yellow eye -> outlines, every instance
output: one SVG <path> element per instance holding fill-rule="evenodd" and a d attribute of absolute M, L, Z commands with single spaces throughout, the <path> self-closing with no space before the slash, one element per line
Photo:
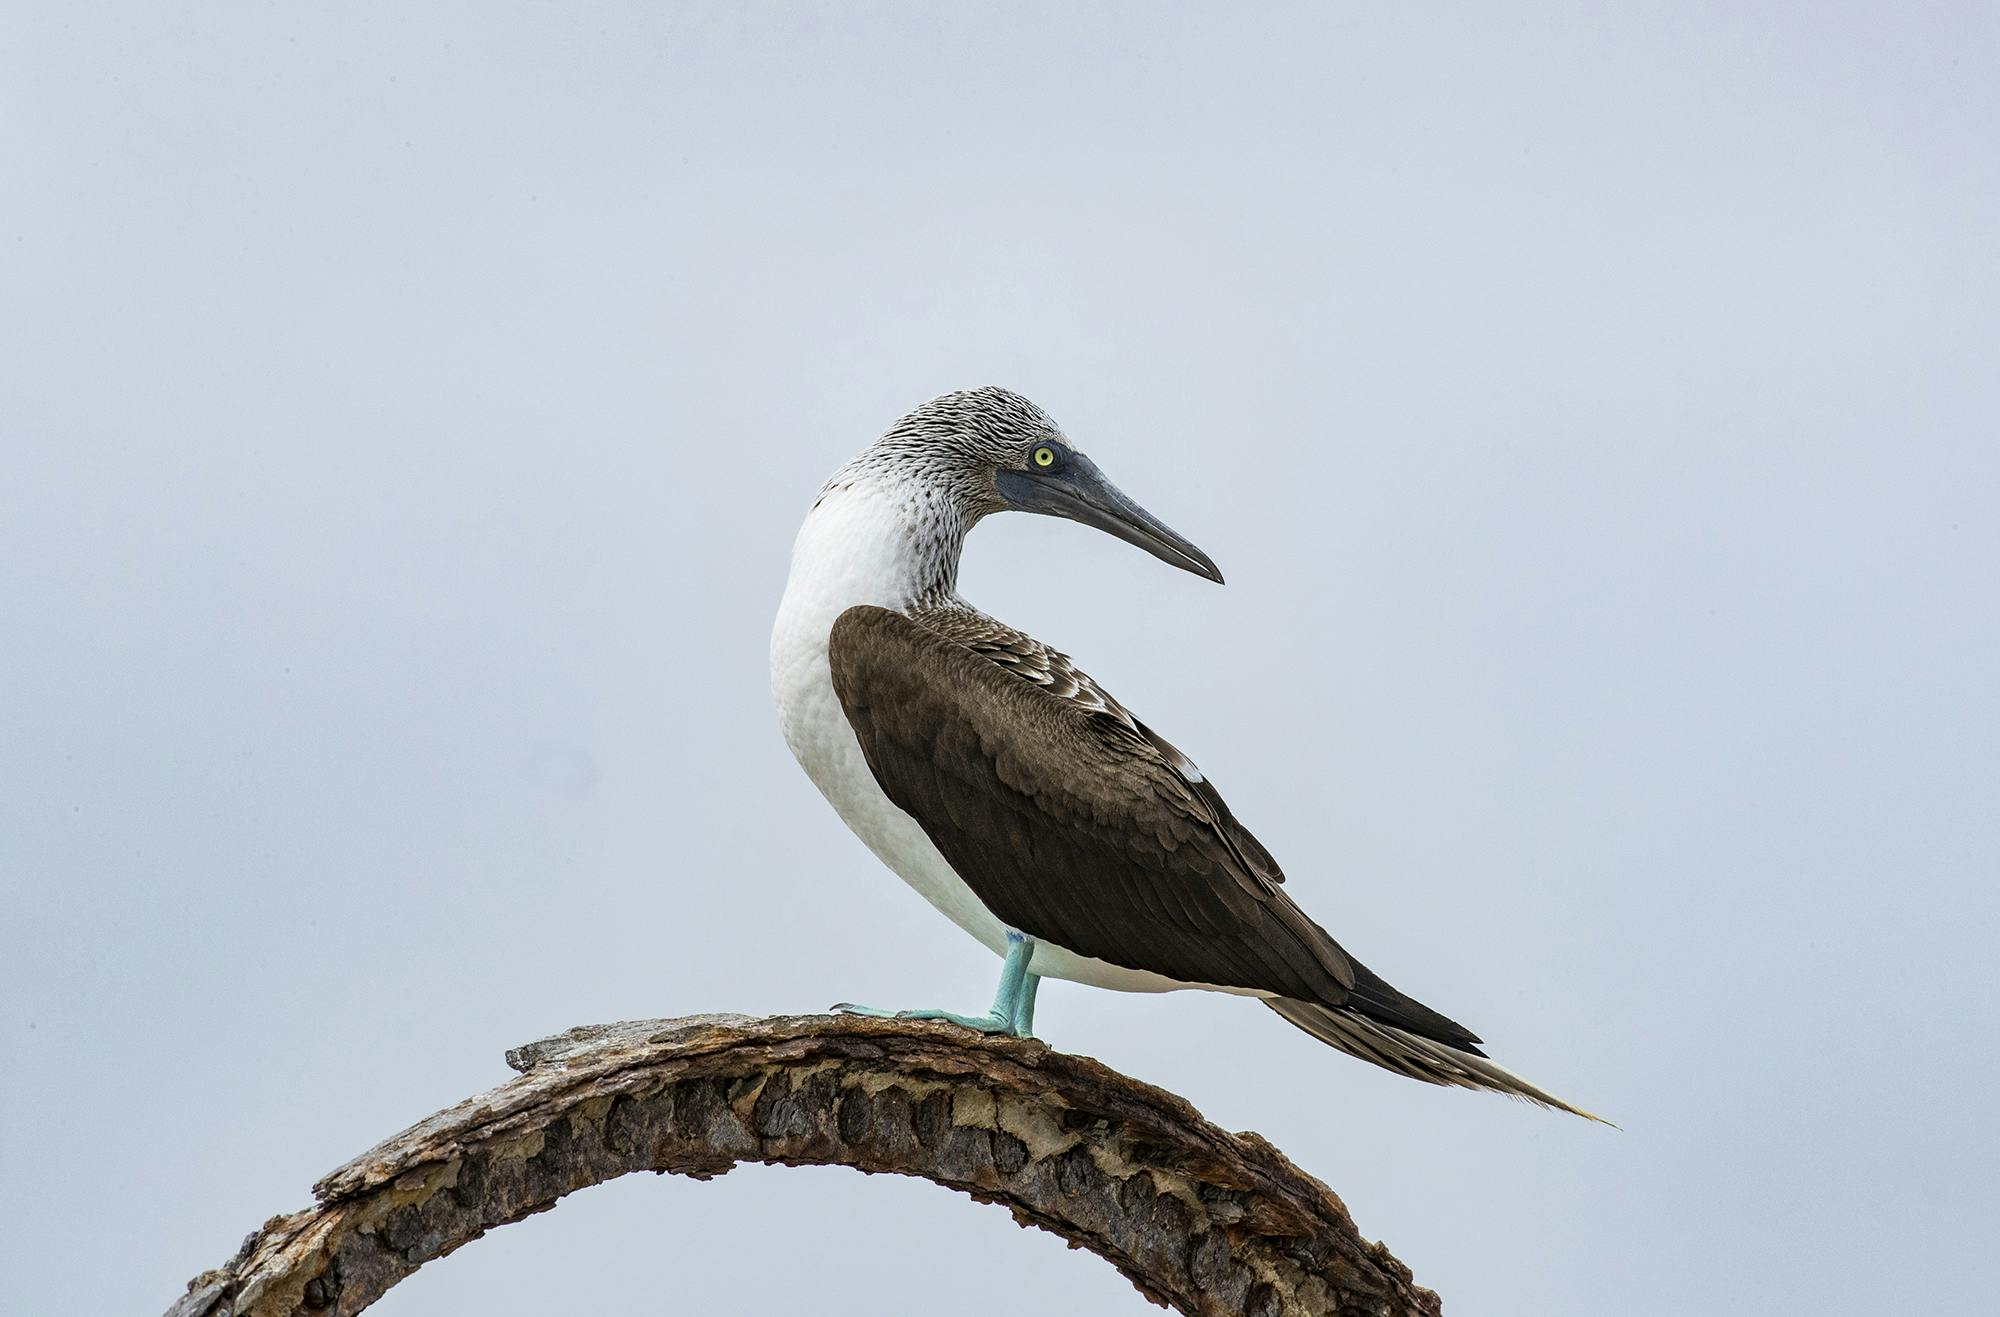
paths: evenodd
<path fill-rule="evenodd" d="M 1054 449 L 1044 446 L 1033 450 L 1033 461 L 1037 466 L 1045 468 L 1050 467 L 1055 463 L 1056 457 Z"/>

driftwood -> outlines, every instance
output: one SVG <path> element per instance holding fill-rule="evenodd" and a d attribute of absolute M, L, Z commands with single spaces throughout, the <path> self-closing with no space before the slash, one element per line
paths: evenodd
<path fill-rule="evenodd" d="M 643 1169 L 707 1179 L 742 1163 L 829 1164 L 922 1177 L 1009 1209 L 1019 1223 L 1047 1229 L 1111 1262 L 1150 1299 L 1186 1314 L 1339 1314 L 1343 1317 L 1438 1314 L 1440 1302 L 1382 1247 L 1362 1239 L 1340 1199 L 1256 1134 L 1230 1134 L 1205 1121 L 1185 1100 L 1034 1040 L 982 1037 L 950 1025 L 837 1016 L 767 1018 L 715 1015 L 582 1028 L 507 1053 L 519 1077 L 420 1122 L 318 1182 L 315 1206 L 267 1221 L 225 1266 L 197 1277 L 167 1317 L 321 1317 L 358 1313 L 403 1277 L 495 1227 L 551 1207 L 563 1194 Z"/>

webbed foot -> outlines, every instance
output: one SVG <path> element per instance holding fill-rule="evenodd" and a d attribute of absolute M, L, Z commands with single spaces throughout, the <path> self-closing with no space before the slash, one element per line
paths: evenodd
<path fill-rule="evenodd" d="M 886 1019 L 934 1020 L 947 1022 L 985 1034 L 1001 1034 L 1015 1036 L 1028 1036 L 1025 1030 L 1017 1028 L 1015 1021 L 994 1010 L 981 1015 L 967 1015 L 939 1009 L 923 1008 L 899 1010 L 888 1010 L 849 1003 L 838 1003 L 829 1009 L 835 1013 Z"/>
<path fill-rule="evenodd" d="M 1028 972 L 1034 949 L 1034 939 L 1009 931 L 1008 950 L 998 991 L 991 1011 L 980 1015 L 968 1015 L 937 1009 L 888 1010 L 842 1002 L 830 1007 L 831 1012 L 880 1019 L 940 1020 L 990 1035 L 1032 1037 L 1035 998 L 1040 978 Z"/>

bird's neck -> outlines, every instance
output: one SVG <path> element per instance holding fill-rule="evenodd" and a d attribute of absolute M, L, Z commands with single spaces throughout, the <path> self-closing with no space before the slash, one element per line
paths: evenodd
<path fill-rule="evenodd" d="M 901 610 L 954 598 L 963 542 L 974 521 L 949 496 L 923 485 L 884 479 L 874 472 L 850 466 L 831 479 L 805 520 L 795 543 L 785 608 L 824 612 L 827 627 L 839 612 L 861 603 Z"/>

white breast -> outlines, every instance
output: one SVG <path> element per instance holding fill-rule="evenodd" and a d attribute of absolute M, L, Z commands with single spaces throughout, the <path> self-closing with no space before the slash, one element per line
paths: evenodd
<path fill-rule="evenodd" d="M 848 608 L 864 603 L 899 609 L 907 605 L 918 586 L 896 502 L 861 486 L 830 490 L 809 515 L 795 543 L 792 570 L 771 638 L 772 683 L 784 737 L 803 769 L 853 831 L 890 867 L 944 914 L 996 952 L 1004 953 L 1006 932 L 963 883 L 914 820 L 889 800 L 873 777 L 831 684 L 827 639 L 835 619 Z"/>
<path fill-rule="evenodd" d="M 910 528 L 898 501 L 862 484 L 829 490 L 806 519 L 795 544 L 791 572 L 771 637 L 771 675 L 783 735 L 797 760 L 844 821 L 879 858 L 944 915 L 998 955 L 1005 952 L 1007 931 L 955 872 L 914 820 L 888 799 L 874 779 L 832 686 L 827 641 L 834 621 L 847 608 L 862 604 L 905 609 L 922 586 Z M 1156 974 L 1114 966 L 1038 942 L 1032 972 L 1125 991 L 1160 991 L 1189 986 Z"/>

